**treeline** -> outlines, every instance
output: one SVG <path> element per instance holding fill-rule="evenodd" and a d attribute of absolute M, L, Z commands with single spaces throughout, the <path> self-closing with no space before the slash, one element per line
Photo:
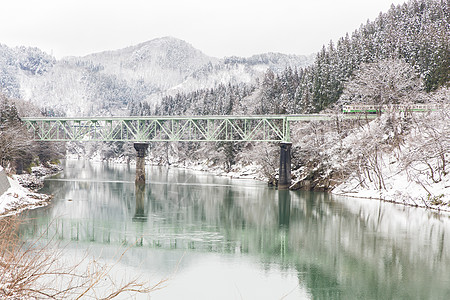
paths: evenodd
<path fill-rule="evenodd" d="M 280 74 L 276 75 L 271 71 L 267 72 L 261 86 L 261 95 L 259 109 L 259 113 L 304 113 L 317 112 L 336 102 L 342 94 L 345 84 L 361 65 L 386 60 L 401 59 L 410 64 L 424 81 L 424 89 L 428 92 L 436 90 L 440 87 L 449 85 L 450 74 L 450 27 L 449 23 L 450 17 L 448 0 L 412 0 L 402 5 L 394 6 L 386 13 L 381 13 L 376 20 L 363 25 L 351 35 L 340 38 L 336 44 L 332 41 L 319 52 L 313 65 L 304 69 L 296 69 L 288 68 Z"/>
<path fill-rule="evenodd" d="M 47 164 L 52 161 L 64 157 L 64 147 L 61 143 L 38 142 L 33 141 L 29 132 L 21 120 L 20 116 L 27 112 L 35 109 L 28 104 L 20 100 L 12 100 L 1 94 L 0 95 L 0 165 L 11 172 L 15 172 L 19 174 L 25 171 L 30 172 L 33 165 L 43 164 Z M 35 110 L 32 114 L 36 114 Z"/>
<path fill-rule="evenodd" d="M 219 84 L 215 89 L 205 89 L 187 93 L 178 93 L 173 96 L 167 96 L 163 97 L 160 103 L 153 109 L 146 103 L 131 106 L 131 115 L 149 115 L 153 114 L 158 115 L 220 115 L 241 114 L 246 113 L 246 109 L 243 105 L 243 99 L 249 96 L 255 91 L 255 87 L 247 84 Z"/>
<path fill-rule="evenodd" d="M 98 72 L 88 72 L 82 79 L 82 81 L 93 105 L 90 111 L 88 111 L 88 115 L 95 115 L 120 114 L 120 110 L 125 107 L 138 103 L 144 100 L 146 96 L 155 91 L 153 87 L 147 84 L 142 80 L 132 81 L 129 82 L 115 75 Z"/>
<path fill-rule="evenodd" d="M 331 41 L 318 52 L 314 64 L 305 68 L 288 67 L 279 74 L 269 69 L 262 80 L 256 86 L 220 86 L 215 89 L 203 90 L 192 93 L 165 97 L 155 111 L 156 114 L 226 114 L 231 111 L 229 98 L 233 98 L 232 108 L 239 101 L 245 99 L 241 105 L 248 113 L 261 114 L 289 114 L 318 112 L 338 101 L 344 90 L 346 84 L 361 66 L 381 61 L 400 60 L 409 64 L 424 83 L 423 88 L 426 92 L 434 91 L 443 86 L 449 86 L 450 70 L 450 41 L 449 8 L 448 1 L 440 0 L 412 0 L 402 5 L 394 6 L 386 13 L 381 13 L 375 21 L 368 22 L 350 35 L 341 38 L 336 42 Z"/>

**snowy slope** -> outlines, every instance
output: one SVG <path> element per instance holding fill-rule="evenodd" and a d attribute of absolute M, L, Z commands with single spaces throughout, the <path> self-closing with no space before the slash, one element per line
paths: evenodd
<path fill-rule="evenodd" d="M 125 48 L 120 50 L 103 52 L 90 55 L 77 59 L 84 61 L 91 61 L 104 67 L 101 72 L 108 74 L 113 74 L 126 81 L 140 80 L 164 90 L 182 82 L 188 76 L 206 64 L 211 63 L 216 64 L 218 59 L 207 56 L 187 43 L 181 40 L 169 37 L 165 37 L 149 41 L 138 45 Z"/>
<path fill-rule="evenodd" d="M 450 174 L 447 170 L 450 157 L 450 123 L 448 117 L 448 108 L 443 110 L 426 114 L 417 113 L 411 117 L 409 127 L 400 144 L 395 147 L 385 147 L 382 142 L 375 141 L 379 149 L 387 148 L 376 155 L 376 160 L 369 164 L 372 169 L 357 175 L 356 169 L 347 180 L 334 189 L 333 193 L 355 197 L 374 198 L 407 205 L 438 209 L 439 210 L 450 211 Z M 365 137 L 369 135 L 376 139 L 377 134 L 387 141 L 391 135 L 386 130 L 387 116 L 383 115 L 382 117 L 372 122 L 351 135 L 344 139 L 344 146 L 348 147 L 358 153 L 358 143 L 371 144 Z M 372 155 L 366 151 L 366 155 Z"/>
<path fill-rule="evenodd" d="M 130 104 L 146 101 L 151 104 L 157 102 L 166 94 L 174 94 L 180 91 L 187 92 L 207 88 L 213 88 L 220 84 L 253 83 L 269 68 L 276 72 L 288 67 L 302 67 L 312 63 L 312 57 L 279 54 L 271 53 L 256 55 L 249 58 L 232 57 L 221 59 L 207 56 L 184 41 L 170 37 L 165 37 L 117 50 L 92 54 L 84 57 L 68 57 L 58 61 L 36 48 L 9 48 L 0 44 L 0 86 L 2 91 L 8 95 L 30 101 L 42 108 L 50 108 L 55 113 L 69 116 L 82 115 L 127 115 Z"/>
<path fill-rule="evenodd" d="M 0 214 L 1 216 L 17 214 L 25 209 L 31 209 L 42 206 L 47 205 L 52 197 L 48 195 L 32 192 L 21 186 L 16 179 L 8 178 L 11 186 L 3 195 L 0 195 Z"/>

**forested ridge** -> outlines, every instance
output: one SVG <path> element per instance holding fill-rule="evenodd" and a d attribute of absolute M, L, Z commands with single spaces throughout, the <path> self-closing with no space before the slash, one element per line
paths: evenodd
<path fill-rule="evenodd" d="M 314 64 L 305 68 L 290 66 L 280 73 L 275 73 L 271 70 L 267 71 L 263 79 L 257 84 L 246 88 L 238 87 L 222 87 L 206 91 L 202 90 L 191 93 L 181 93 L 175 96 L 164 97 L 154 113 L 159 114 L 182 114 L 188 112 L 195 114 L 223 114 L 238 113 L 243 110 L 224 109 L 223 105 L 218 105 L 213 109 L 200 107 L 209 103 L 207 99 L 214 95 L 217 102 L 228 106 L 230 98 L 237 99 L 233 104 L 239 107 L 246 107 L 246 113 L 262 114 L 307 113 L 318 112 L 337 102 L 344 91 L 345 85 L 363 65 L 383 61 L 402 60 L 409 64 L 416 74 L 423 82 L 423 90 L 427 92 L 435 91 L 441 87 L 449 85 L 450 71 L 450 20 L 448 0 L 411 0 L 402 5 L 392 6 L 388 12 L 382 13 L 373 21 L 369 21 L 351 34 L 342 37 L 337 41 L 331 41 L 317 53 Z M 254 92 L 253 96 L 247 94 L 242 90 Z"/>

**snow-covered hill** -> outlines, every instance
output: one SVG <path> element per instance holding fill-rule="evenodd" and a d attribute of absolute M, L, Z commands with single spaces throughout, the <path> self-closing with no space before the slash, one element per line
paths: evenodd
<path fill-rule="evenodd" d="M 184 81 L 189 76 L 197 70 L 209 63 L 216 64 L 220 61 L 215 58 L 207 56 L 184 41 L 169 37 L 152 40 L 141 44 L 114 51 L 109 51 L 92 54 L 82 58 L 74 58 L 74 61 L 92 62 L 103 67 L 101 72 L 106 74 L 115 75 L 120 79 L 128 81 L 136 81 L 141 80 L 161 90 L 165 90 Z"/>
<path fill-rule="evenodd" d="M 269 68 L 276 72 L 283 70 L 288 66 L 295 67 L 303 67 L 312 63 L 313 57 L 290 55 L 271 53 L 256 55 L 249 58 L 232 57 L 221 59 L 208 56 L 184 41 L 170 37 L 165 37 L 117 50 L 97 53 L 82 57 L 67 57 L 59 61 L 36 48 L 10 48 L 0 44 L 0 87 L 2 92 L 10 96 L 30 101 L 42 108 L 47 108 L 50 113 L 63 114 L 68 116 L 81 115 L 92 115 L 127 114 L 130 104 L 146 101 L 150 104 L 158 102 L 164 95 L 215 87 L 220 84 L 255 83 L 264 73 Z"/>

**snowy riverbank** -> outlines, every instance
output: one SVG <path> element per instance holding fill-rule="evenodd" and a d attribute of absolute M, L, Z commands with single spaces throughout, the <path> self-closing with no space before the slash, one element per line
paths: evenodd
<path fill-rule="evenodd" d="M 7 177 L 10 185 L 9 189 L 2 195 L 0 195 L 0 216 L 4 216 L 17 214 L 26 209 L 32 209 L 47 205 L 53 197 L 50 195 L 42 194 L 37 192 L 42 186 L 45 177 L 56 174 L 62 170 L 59 166 L 51 165 L 49 168 L 40 166 L 32 168 L 32 174 L 13 175 L 13 177 Z"/>
<path fill-rule="evenodd" d="M 350 178 L 349 180 L 339 185 L 332 190 L 332 194 L 341 195 L 356 198 L 364 198 L 384 201 L 411 206 L 450 212 L 450 174 L 447 174 L 440 182 L 429 184 L 425 186 L 418 182 L 408 181 L 406 172 L 401 172 L 395 173 L 395 166 L 391 166 L 390 171 L 390 176 L 386 176 L 385 182 L 386 188 L 380 190 L 373 187 L 364 187 L 360 185 L 360 181 L 355 177 Z"/>
<path fill-rule="evenodd" d="M 262 171 L 262 166 L 254 163 L 246 164 L 237 163 L 231 167 L 230 171 L 226 171 L 224 167 L 212 163 L 212 161 L 207 159 L 197 161 L 189 160 L 190 159 L 179 160 L 174 157 L 170 157 L 170 167 L 204 172 L 218 176 L 241 179 L 250 179 L 262 181 L 267 181 L 267 180 Z M 67 154 L 66 158 L 75 160 L 82 159 L 87 159 L 94 162 L 104 162 L 120 164 L 126 164 L 135 165 L 136 162 L 134 158 L 130 158 L 122 155 L 118 157 L 107 159 L 101 158 L 103 157 L 97 151 L 91 158 L 83 158 L 82 156 L 75 154 Z M 160 166 L 167 164 L 162 164 L 156 160 L 154 160 L 148 155 L 146 158 L 146 165 Z"/>
<path fill-rule="evenodd" d="M 428 115 L 418 114 L 411 116 L 405 126 L 400 118 L 396 120 L 385 115 L 358 130 L 344 139 L 343 144 L 363 158 L 353 169 L 349 177 L 345 181 L 334 188 L 332 193 L 361 198 L 373 198 L 406 205 L 450 212 L 450 174 L 449 169 L 450 153 L 448 145 L 450 141 L 448 133 L 450 129 L 447 111 L 432 113 Z M 403 127 L 407 127 L 402 134 L 395 133 L 393 128 Z"/>
<path fill-rule="evenodd" d="M 402 167 L 402 162 L 397 159 L 399 153 L 393 153 L 386 157 L 384 164 L 384 182 L 385 188 L 379 190 L 375 186 L 365 185 L 361 185 L 360 179 L 356 176 L 351 176 L 345 181 L 337 185 L 331 192 L 332 194 L 347 196 L 353 198 L 363 198 L 391 202 L 411 206 L 450 212 L 450 173 L 443 176 L 439 182 L 434 182 L 429 179 L 426 174 L 415 174 L 415 180 L 411 180 L 412 175 L 411 171 L 407 172 Z M 233 166 L 229 172 L 218 166 L 209 166 L 207 160 L 200 162 L 191 162 L 175 163 L 170 166 L 174 167 L 206 172 L 219 176 L 224 176 L 232 178 L 251 179 L 262 181 L 268 180 L 261 171 L 262 167 L 254 164 L 244 166 L 238 164 Z"/>
<path fill-rule="evenodd" d="M 426 174 L 412 174 L 411 171 L 408 172 L 402 168 L 402 162 L 398 159 L 399 153 L 394 152 L 390 155 L 386 155 L 383 164 L 384 182 L 385 188 L 380 190 L 373 185 L 367 184 L 361 184 L 360 178 L 355 174 L 349 177 L 345 182 L 338 184 L 335 188 L 331 190 L 331 194 L 347 196 L 351 198 L 360 198 L 373 199 L 375 202 L 380 200 L 404 205 L 450 212 L 450 173 L 442 177 L 440 181 L 436 183 L 428 179 Z M 226 172 L 223 167 L 211 164 L 209 160 L 197 161 L 192 161 L 188 160 L 176 162 L 173 158 L 170 167 L 206 172 L 218 176 L 243 179 L 250 179 L 262 181 L 267 181 L 267 179 L 261 171 L 262 167 L 255 164 L 243 165 L 238 164 L 234 165 L 230 171 Z M 110 163 L 127 164 L 134 164 L 135 160 L 122 157 L 106 160 Z M 106 162 L 99 154 L 91 159 L 91 161 Z M 147 165 L 160 165 L 156 162 L 147 157 L 146 162 Z M 415 181 L 410 180 L 412 176 L 415 176 Z M 69 156 L 73 159 L 77 159 L 77 156 Z"/>

